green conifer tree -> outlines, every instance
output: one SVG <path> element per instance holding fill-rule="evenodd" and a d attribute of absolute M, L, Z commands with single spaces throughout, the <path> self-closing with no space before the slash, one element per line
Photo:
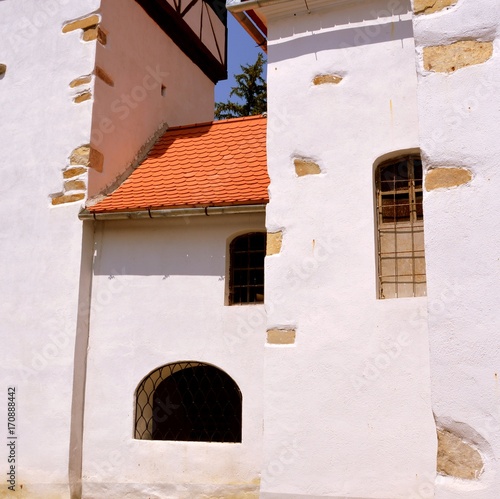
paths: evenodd
<path fill-rule="evenodd" d="M 254 64 L 244 65 L 240 66 L 243 72 L 235 75 L 237 86 L 231 88 L 230 97 L 235 96 L 241 99 L 244 103 L 235 103 L 230 100 L 227 102 L 217 102 L 215 106 L 215 119 L 224 119 L 261 114 L 267 112 L 267 88 L 266 83 L 262 75 L 265 62 L 266 62 L 263 56 L 260 52 L 257 59 Z"/>

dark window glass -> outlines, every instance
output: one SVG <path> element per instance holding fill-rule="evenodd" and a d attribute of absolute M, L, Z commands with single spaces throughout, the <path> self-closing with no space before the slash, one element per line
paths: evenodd
<path fill-rule="evenodd" d="M 231 377 L 216 367 L 196 362 L 187 362 L 167 365 L 154 372 L 142 381 L 136 393 L 136 438 L 142 439 L 208 442 L 241 442 L 242 395 L 238 387 Z"/>
<path fill-rule="evenodd" d="M 249 233 L 237 237 L 230 243 L 230 269 L 229 292 L 229 304 L 235 304 L 262 303 L 264 300 L 264 262 L 266 247 L 266 233 Z"/>

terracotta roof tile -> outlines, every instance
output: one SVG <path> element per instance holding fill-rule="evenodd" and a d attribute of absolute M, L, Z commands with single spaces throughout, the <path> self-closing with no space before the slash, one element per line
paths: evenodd
<path fill-rule="evenodd" d="M 116 190 L 100 201 L 87 209 L 94 213 L 162 208 L 267 203 L 269 179 L 267 172 L 266 147 L 266 119 L 262 115 L 173 128 L 169 129 L 152 148 L 148 156 Z"/>

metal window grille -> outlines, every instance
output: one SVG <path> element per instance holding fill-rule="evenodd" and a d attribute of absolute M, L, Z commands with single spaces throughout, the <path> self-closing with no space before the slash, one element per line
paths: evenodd
<path fill-rule="evenodd" d="M 154 371 L 142 380 L 136 391 L 135 439 L 210 442 L 241 442 L 242 395 L 237 385 L 230 376 L 213 366 L 197 362 L 181 362 L 166 365 Z"/>
<path fill-rule="evenodd" d="M 254 233 L 248 233 L 237 237 L 230 243 L 230 268 L 229 291 L 229 304 L 235 304 L 262 303 L 264 300 L 264 261 L 266 250 L 266 233 L 256 232 Z"/>
<path fill-rule="evenodd" d="M 426 296 L 426 272 L 425 268 L 422 176 L 422 163 L 420 157 L 415 155 L 410 155 L 393 159 L 383 163 L 376 169 L 376 190 L 377 212 L 379 298 L 390 298 L 420 296 Z"/>

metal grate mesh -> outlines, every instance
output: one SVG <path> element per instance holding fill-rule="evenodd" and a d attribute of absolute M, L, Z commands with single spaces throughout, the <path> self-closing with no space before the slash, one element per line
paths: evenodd
<path fill-rule="evenodd" d="M 136 391 L 135 439 L 213 442 L 241 442 L 241 426 L 242 396 L 238 387 L 231 377 L 216 367 L 202 363 L 189 361 L 169 364 L 154 371 L 142 380 Z"/>
<path fill-rule="evenodd" d="M 422 172 L 422 163 L 420 157 L 412 155 L 393 159 L 378 166 L 376 176 L 378 225 L 378 245 L 379 293 L 380 298 L 426 296 L 426 279 L 424 243 Z"/>
<path fill-rule="evenodd" d="M 264 261 L 266 249 L 266 234 L 257 232 L 242 235 L 237 237 L 231 242 L 230 249 L 230 280 L 229 285 L 230 289 L 229 300 L 230 304 L 262 303 L 264 300 Z"/>

